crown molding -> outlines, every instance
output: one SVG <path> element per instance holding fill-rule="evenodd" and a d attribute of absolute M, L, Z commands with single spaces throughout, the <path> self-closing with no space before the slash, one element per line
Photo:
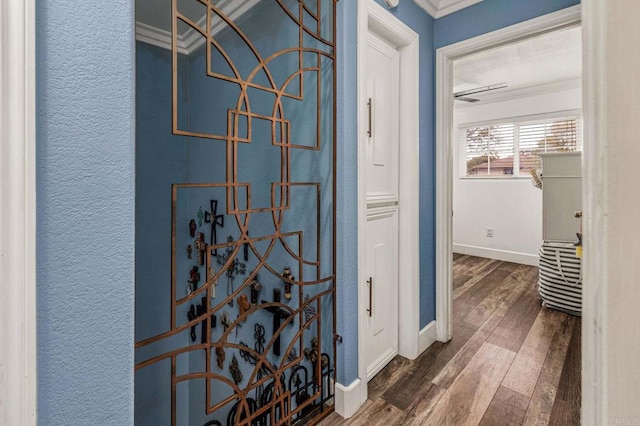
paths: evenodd
<path fill-rule="evenodd" d="M 416 4 L 427 12 L 431 16 L 436 19 L 437 19 L 478 3 L 485 0 L 413 0 Z"/>
<path fill-rule="evenodd" d="M 136 20 L 136 40 L 162 48 L 172 50 L 172 37 L 171 32 L 166 30 L 149 25 Z M 199 32 L 192 28 L 190 28 L 182 34 L 178 34 L 178 52 L 187 55 L 191 54 L 205 43 L 205 39 Z M 230 1 L 221 8 L 221 12 L 232 20 L 237 20 L 260 2 L 260 0 L 246 0 L 242 2 L 236 1 Z M 228 26 L 221 20 L 212 26 L 212 35 L 215 35 Z M 201 28 L 206 28 L 206 14 L 197 21 L 197 25 Z"/>
<path fill-rule="evenodd" d="M 485 0 L 439 0 L 439 6 L 436 18 L 440 18 L 458 11 L 484 1 Z"/>
<path fill-rule="evenodd" d="M 172 39 L 171 32 L 137 21 L 136 22 L 136 40 L 145 43 L 169 50 L 172 50 Z M 178 38 L 178 53 L 185 54 L 191 53 L 186 49 L 183 37 L 179 35 Z"/>
<path fill-rule="evenodd" d="M 429 14 L 431 17 L 436 18 L 436 16 L 438 12 L 438 6 L 436 3 L 440 0 L 414 0 L 415 3 Z"/>

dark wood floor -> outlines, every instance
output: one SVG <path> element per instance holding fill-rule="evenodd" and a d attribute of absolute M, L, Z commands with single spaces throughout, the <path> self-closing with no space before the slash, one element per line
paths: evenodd
<path fill-rule="evenodd" d="M 436 342 L 413 362 L 398 356 L 369 383 L 369 399 L 354 417 L 345 421 L 334 413 L 320 425 L 560 425 L 580 425 L 581 375 L 581 319 L 542 307 L 536 290 L 537 268 L 523 265 L 454 254 L 454 338 L 446 344 Z"/>

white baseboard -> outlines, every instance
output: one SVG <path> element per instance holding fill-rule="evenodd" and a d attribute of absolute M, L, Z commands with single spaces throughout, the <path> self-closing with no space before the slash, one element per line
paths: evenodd
<path fill-rule="evenodd" d="M 360 379 L 355 379 L 351 384 L 346 387 L 339 383 L 335 383 L 334 407 L 337 414 L 344 418 L 350 418 L 355 414 L 362 405 L 361 396 L 361 391 L 360 387 L 364 385 Z"/>
<path fill-rule="evenodd" d="M 380 356 L 380 358 L 372 363 L 367 369 L 367 376 L 368 380 L 376 375 L 392 361 L 398 354 L 393 348 L 389 348 L 384 354 Z"/>
<path fill-rule="evenodd" d="M 475 256 L 527 265 L 538 266 L 539 262 L 539 256 L 525 253 L 515 252 L 467 245 L 461 244 L 453 244 L 453 252 L 466 255 Z"/>
<path fill-rule="evenodd" d="M 432 321 L 422 329 L 419 334 L 419 353 L 423 352 L 436 341 L 436 321 Z"/>

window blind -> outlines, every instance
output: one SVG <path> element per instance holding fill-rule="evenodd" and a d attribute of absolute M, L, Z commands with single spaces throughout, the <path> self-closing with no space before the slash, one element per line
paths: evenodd
<path fill-rule="evenodd" d="M 581 150 L 581 123 L 578 117 L 563 117 L 543 120 L 503 123 L 461 128 L 460 139 L 465 148 L 466 176 L 471 177 L 520 176 L 528 176 L 531 169 L 541 168 L 541 161 L 538 154 L 545 152 L 565 152 Z"/>
<path fill-rule="evenodd" d="M 566 119 L 519 125 L 519 132 L 520 171 L 526 174 L 531 168 L 536 169 L 541 167 L 541 162 L 538 153 L 551 152 L 563 152 L 576 151 L 577 147 L 577 126 L 576 119 Z"/>
<path fill-rule="evenodd" d="M 505 161 L 508 163 L 508 159 L 513 158 L 514 152 L 514 124 L 500 124 L 481 127 L 475 127 L 467 129 L 466 134 L 467 152 L 466 156 L 467 166 L 467 175 L 483 176 L 499 174 L 503 174 Z"/>

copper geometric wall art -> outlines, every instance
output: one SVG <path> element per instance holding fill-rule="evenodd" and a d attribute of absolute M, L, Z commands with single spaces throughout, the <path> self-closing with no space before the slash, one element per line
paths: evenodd
<path fill-rule="evenodd" d="M 189 180 L 172 184 L 171 192 L 171 291 L 169 328 L 164 332 L 136 342 L 136 373 L 164 364 L 168 375 L 157 378 L 159 385 L 170 389 L 171 418 L 166 424 L 231 425 L 268 425 L 314 423 L 329 413 L 336 368 L 335 256 L 336 226 L 335 122 L 336 112 L 336 0 L 261 0 L 256 7 L 240 17 L 227 16 L 219 0 L 172 0 L 173 51 L 172 90 L 172 133 L 189 146 Z M 189 36 L 197 46 L 189 55 L 180 52 L 179 45 Z"/>

